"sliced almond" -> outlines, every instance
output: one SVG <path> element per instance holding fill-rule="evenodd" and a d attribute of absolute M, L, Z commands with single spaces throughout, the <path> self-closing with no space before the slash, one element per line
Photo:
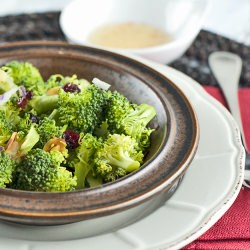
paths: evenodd
<path fill-rule="evenodd" d="M 64 153 L 66 151 L 66 147 L 67 145 L 64 139 L 54 137 L 48 141 L 44 146 L 43 150 L 47 152 L 54 151 L 58 151 L 62 153 Z"/>
<path fill-rule="evenodd" d="M 18 142 L 18 136 L 17 132 L 14 132 L 11 136 L 6 146 L 5 152 L 9 154 L 14 157 L 16 156 L 20 147 L 20 142 Z"/>
<path fill-rule="evenodd" d="M 46 94 L 50 96 L 53 95 L 57 95 L 59 92 L 60 87 L 56 86 L 58 87 L 54 87 L 48 90 Z"/>

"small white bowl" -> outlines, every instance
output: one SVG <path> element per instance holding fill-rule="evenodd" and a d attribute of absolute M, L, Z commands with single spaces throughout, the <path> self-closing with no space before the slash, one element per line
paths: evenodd
<path fill-rule="evenodd" d="M 111 49 L 117 52 L 131 53 L 161 63 L 169 63 L 180 57 L 187 49 L 200 31 L 209 7 L 209 0 L 74 0 L 63 9 L 60 18 L 60 23 L 62 30 L 69 42 L 105 49 L 109 48 L 92 44 L 88 41 L 88 37 L 91 32 L 97 28 L 106 24 L 126 22 L 136 22 L 148 24 L 167 32 L 172 37 L 171 41 L 165 44 L 151 47 L 136 49 Z"/>

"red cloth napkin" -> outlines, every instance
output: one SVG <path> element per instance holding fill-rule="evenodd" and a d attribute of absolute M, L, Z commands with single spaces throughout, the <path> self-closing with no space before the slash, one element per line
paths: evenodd
<path fill-rule="evenodd" d="M 233 204 L 225 214 L 218 220 L 216 224 L 200 237 L 196 240 L 182 249 L 189 250 L 193 249 L 222 250 L 245 250 L 250 249 L 250 189 L 242 187 L 240 192 L 237 198 Z M 247 141 L 250 143 L 250 88 L 243 88 L 239 90 L 239 101 L 240 105 L 244 131 L 245 131 Z M 214 87 L 205 87 L 206 91 L 227 107 L 226 102 L 221 92 L 218 88 Z"/>
<path fill-rule="evenodd" d="M 242 121 L 243 125 L 244 132 L 246 139 L 247 148 L 249 148 L 250 149 L 250 105 L 250 88 L 242 88 L 240 89 L 239 90 L 238 95 L 241 112 Z M 204 88 L 206 89 L 205 90 L 214 97 L 225 106 L 228 108 L 226 101 L 222 93 L 219 88 L 213 87 L 208 86 Z"/>

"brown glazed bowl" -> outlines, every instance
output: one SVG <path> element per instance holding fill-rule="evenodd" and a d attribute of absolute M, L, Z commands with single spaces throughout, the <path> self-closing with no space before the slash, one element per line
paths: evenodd
<path fill-rule="evenodd" d="M 152 143 L 144 164 L 139 170 L 117 181 L 95 188 L 62 193 L 52 193 L 32 192 L 7 189 L 0 189 L 0 219 L 21 224 L 51 226 L 83 221 L 82 236 L 88 236 L 110 231 L 132 223 L 155 210 L 172 195 L 180 183 L 183 176 L 194 156 L 197 148 L 199 135 L 197 118 L 189 101 L 182 92 L 175 84 L 155 70 L 134 59 L 108 51 L 60 42 L 35 41 L 37 42 L 19 42 L 0 45 L 0 66 L 11 60 L 29 61 L 39 68 L 45 80 L 52 74 L 59 73 L 65 75 L 77 74 L 78 78 L 85 78 L 90 81 L 95 77 L 112 84 L 111 90 L 117 89 L 135 103 L 147 103 L 155 107 L 157 116 L 151 125 L 157 128 L 152 135 Z"/>

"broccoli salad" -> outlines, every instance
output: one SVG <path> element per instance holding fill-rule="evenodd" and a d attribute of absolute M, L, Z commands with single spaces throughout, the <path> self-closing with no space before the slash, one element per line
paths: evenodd
<path fill-rule="evenodd" d="M 138 169 L 142 165 L 145 154 L 150 145 L 150 136 L 153 131 L 147 124 L 156 116 L 155 108 L 147 104 L 139 104 L 131 103 L 127 98 L 117 91 L 110 91 L 108 84 L 96 78 L 91 83 L 84 79 L 78 79 L 76 75 L 70 76 L 63 76 L 59 74 L 52 75 L 45 81 L 36 67 L 28 62 L 10 61 L 0 68 L 0 188 L 8 188 L 31 191 L 50 192 L 63 192 L 93 187 L 114 181 Z"/>

